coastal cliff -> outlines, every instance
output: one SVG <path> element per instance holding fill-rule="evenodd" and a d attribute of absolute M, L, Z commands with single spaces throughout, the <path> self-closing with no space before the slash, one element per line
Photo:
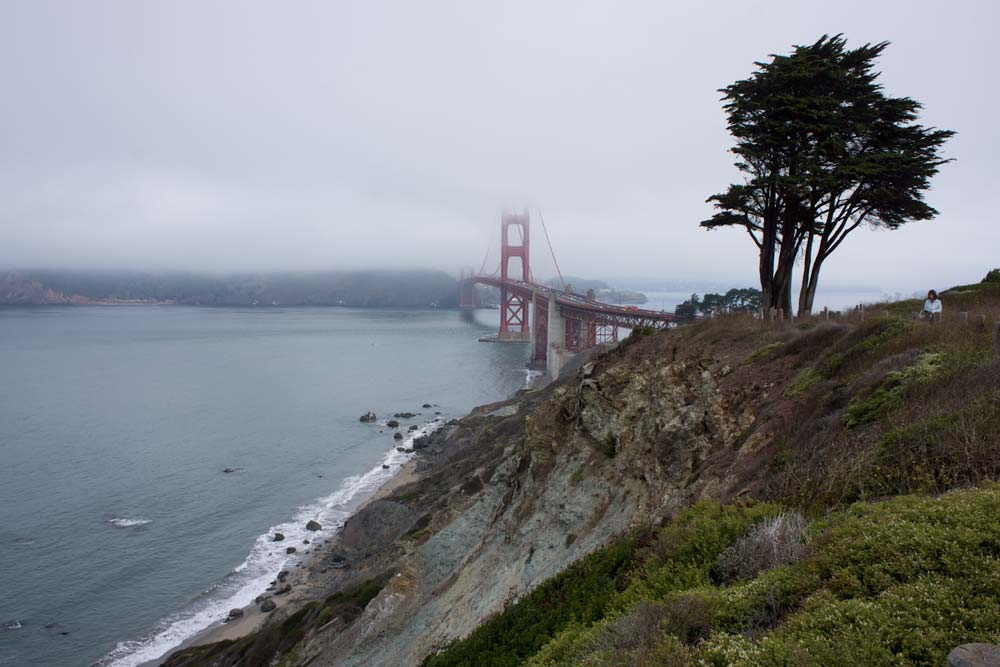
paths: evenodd
<path fill-rule="evenodd" d="M 699 664 L 773 664 L 762 658 L 739 661 L 719 648 L 731 634 L 747 656 L 763 644 L 753 643 L 821 603 L 816 595 L 882 595 L 893 580 L 838 589 L 817 573 L 784 597 L 734 621 L 718 610 L 739 606 L 718 597 L 738 580 L 753 580 L 772 565 L 726 573 L 724 553 L 742 543 L 761 521 L 795 515 L 796 542 L 837 546 L 839 519 L 829 518 L 852 503 L 872 503 L 895 495 L 919 493 L 928 498 L 953 488 L 985 484 L 1000 473 L 1000 364 L 992 354 L 992 329 L 976 323 L 1000 311 L 998 285 L 985 283 L 943 293 L 943 300 L 973 316 L 934 326 L 911 320 L 914 303 L 900 302 L 872 314 L 769 328 L 749 318 L 733 317 L 648 335 L 638 331 L 616 348 L 600 354 L 549 385 L 482 408 L 416 443 L 416 478 L 362 508 L 312 562 L 293 602 L 280 606 L 260 629 L 244 637 L 186 649 L 169 658 L 164 665 L 320 665 L 324 666 L 490 664 L 687 664 L 714 654 L 724 658 Z M 942 634 L 927 660 L 939 658 L 947 643 L 1000 636 L 1000 620 L 969 615 L 978 629 Z M 987 541 L 982 562 L 999 577 L 1000 528 L 984 518 L 978 527 Z M 647 636 L 637 644 L 601 619 L 646 619 Z M 807 568 L 820 551 L 796 548 L 776 565 Z M 968 503 L 1000 510 L 1000 498 L 988 488 Z M 671 596 L 684 593 L 685 621 L 678 627 Z M 913 578 L 937 573 L 930 563 Z M 697 559 L 683 560 L 688 543 Z M 692 535 L 715 539 L 706 547 Z"/>

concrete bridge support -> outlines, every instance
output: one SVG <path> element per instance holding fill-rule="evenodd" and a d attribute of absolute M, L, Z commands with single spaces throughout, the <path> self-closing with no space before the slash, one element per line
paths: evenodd
<path fill-rule="evenodd" d="M 566 324 L 555 299 L 548 299 L 548 343 L 546 353 L 546 369 L 550 378 L 554 379 L 558 378 L 561 368 L 573 354 L 565 345 L 565 330 Z"/>
<path fill-rule="evenodd" d="M 533 290 L 531 300 L 531 325 L 530 330 L 531 364 L 536 367 L 542 367 L 546 364 L 548 344 L 548 325 L 549 299 L 541 296 L 539 290 Z"/>

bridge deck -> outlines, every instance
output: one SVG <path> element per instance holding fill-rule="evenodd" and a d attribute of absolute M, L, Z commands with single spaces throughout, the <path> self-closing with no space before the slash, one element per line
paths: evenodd
<path fill-rule="evenodd" d="M 674 320 L 674 314 L 666 311 L 656 311 L 603 303 L 589 300 L 583 295 L 556 290 L 540 285 L 509 279 L 505 281 L 495 276 L 475 275 L 464 280 L 468 282 L 488 285 L 498 288 L 506 287 L 510 291 L 527 300 L 532 300 L 537 295 L 539 299 L 547 301 L 553 297 L 566 317 L 599 323 L 631 328 L 647 326 L 661 329 Z"/>

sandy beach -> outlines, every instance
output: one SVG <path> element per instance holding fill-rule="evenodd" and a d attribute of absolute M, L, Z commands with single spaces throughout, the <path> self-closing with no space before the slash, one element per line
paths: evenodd
<path fill-rule="evenodd" d="M 243 616 L 224 622 L 215 623 L 155 660 L 143 663 L 138 667 L 157 667 L 176 651 L 193 646 L 205 645 L 227 640 L 234 640 L 256 631 L 271 612 L 262 612 L 256 602 L 243 607 Z M 305 559 L 291 568 L 285 582 L 292 586 L 290 593 L 270 597 L 279 608 L 308 597 L 312 589 L 309 581 L 312 574 L 309 568 L 324 557 L 337 543 L 338 538 L 336 534 L 318 544 Z M 393 475 L 357 506 L 355 513 L 373 501 L 387 496 L 397 488 L 415 481 L 418 477 L 416 470 L 416 461 L 410 460 L 399 468 Z M 268 591 L 259 591 L 262 595 Z"/>

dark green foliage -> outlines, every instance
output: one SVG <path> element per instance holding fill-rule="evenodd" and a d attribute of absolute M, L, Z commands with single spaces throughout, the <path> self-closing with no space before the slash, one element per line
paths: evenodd
<path fill-rule="evenodd" d="M 742 312 L 756 312 L 761 307 L 761 291 L 751 288 L 740 289 L 734 288 L 723 294 L 706 293 L 702 299 L 696 294 L 692 294 L 689 300 L 683 302 L 676 307 L 674 313 L 676 318 L 682 322 L 689 322 L 694 320 L 699 313 L 707 316 L 727 314 Z"/>
<path fill-rule="evenodd" d="M 589 624 L 602 618 L 612 597 L 623 587 L 637 554 L 635 540 L 627 539 L 610 547 L 597 551 L 574 564 L 542 585 L 523 599 L 484 623 L 467 638 L 453 643 L 441 652 L 429 657 L 424 663 L 425 667 L 515 667 L 531 656 L 556 634 L 572 622 Z"/>
<path fill-rule="evenodd" d="M 387 573 L 379 577 L 368 580 L 344 592 L 335 594 L 330 596 L 326 599 L 327 604 L 347 604 L 362 610 L 366 607 L 369 602 L 376 597 L 388 581 L 391 575 Z"/>
<path fill-rule="evenodd" d="M 612 458 L 616 456 L 618 452 L 618 437 L 613 433 L 608 433 L 601 445 L 601 451 L 610 458 Z"/>
<path fill-rule="evenodd" d="M 809 46 L 796 46 L 791 53 L 760 64 L 750 78 L 738 81 L 723 89 L 729 129 L 735 140 L 736 166 L 745 174 L 745 180 L 710 198 L 718 212 L 701 226 L 710 229 L 729 226 L 744 228 L 759 251 L 759 270 L 764 308 L 791 308 L 791 276 L 796 260 L 803 257 L 802 290 L 798 305 L 800 313 L 810 313 L 822 263 L 837 249 L 848 234 L 863 224 L 894 229 L 909 221 L 933 218 L 937 212 L 923 201 L 923 194 L 943 161 L 937 153 L 952 132 L 923 127 L 915 123 L 920 104 L 912 99 L 887 97 L 878 83 L 875 62 L 889 43 L 867 44 L 850 51 L 840 35 L 822 38 Z"/>
<path fill-rule="evenodd" d="M 844 424 L 849 428 L 871 423 L 877 421 L 890 411 L 901 406 L 903 401 L 897 388 L 890 388 L 880 387 L 866 397 L 856 397 L 852 400 L 844 414 Z"/>
<path fill-rule="evenodd" d="M 800 371 L 786 390 L 786 394 L 790 396 L 798 396 L 808 391 L 811 387 L 825 379 L 824 374 L 815 368 L 807 368 Z"/>
<path fill-rule="evenodd" d="M 637 568 L 628 588 L 620 596 L 620 600 L 635 603 L 642 599 L 656 599 L 672 592 L 708 585 L 712 578 L 712 571 L 724 551 L 730 546 L 756 521 L 777 515 L 781 510 L 779 505 L 759 503 L 723 506 L 711 501 L 702 501 L 684 510 L 666 527 L 660 530 L 651 545 L 646 550 L 643 564 Z"/>
<path fill-rule="evenodd" d="M 779 342 L 774 342 L 760 347 L 747 357 L 744 363 L 753 363 L 767 360 L 771 358 L 778 350 L 782 348 L 783 344 Z"/>
<path fill-rule="evenodd" d="M 691 666 L 698 665 L 754 667 L 889 665 L 938 667 L 953 646 L 966 642 L 1000 640 L 1000 565 L 1000 487 L 992 486 L 949 493 L 939 498 L 903 496 L 884 503 L 859 504 L 825 518 L 812 548 L 803 552 L 800 560 L 763 572 L 751 580 L 724 587 L 701 576 L 677 577 L 678 573 L 700 570 L 723 543 L 734 541 L 746 519 L 775 510 L 764 505 L 744 510 L 703 503 L 662 530 L 657 544 L 677 545 L 636 570 L 633 584 L 645 591 L 639 598 L 624 594 L 616 599 L 607 618 L 592 625 L 571 624 L 527 663 L 529 667 L 630 664 Z M 650 579 L 673 583 L 663 588 L 647 585 Z M 669 662 L 646 661 L 653 655 L 669 655 Z M 656 623 L 636 623 L 651 616 Z M 746 535 L 761 525 L 753 522 Z"/>
<path fill-rule="evenodd" d="M 994 269 L 988 272 L 982 282 L 985 283 L 1000 283 L 1000 268 Z"/>

